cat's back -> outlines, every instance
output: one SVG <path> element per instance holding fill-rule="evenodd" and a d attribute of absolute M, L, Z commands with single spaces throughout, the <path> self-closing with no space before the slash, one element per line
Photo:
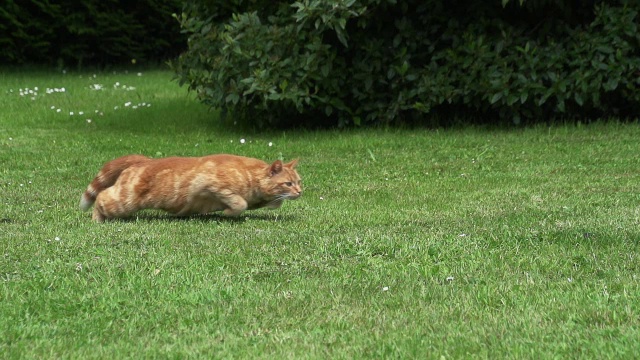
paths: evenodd
<path fill-rule="evenodd" d="M 216 154 L 199 157 L 170 157 L 154 159 L 138 165 L 141 169 L 141 174 L 149 176 L 154 176 L 160 173 L 169 173 L 186 175 L 190 175 L 206 173 L 237 172 L 243 173 L 248 172 L 261 172 L 269 165 L 261 160 L 253 158 L 235 155 L 225 154 Z"/>
<path fill-rule="evenodd" d="M 148 165 L 160 168 L 160 167 L 169 168 L 173 167 L 177 168 L 190 167 L 196 166 L 202 164 L 210 163 L 221 166 L 256 166 L 263 167 L 269 164 L 259 159 L 229 154 L 215 154 L 213 155 L 208 155 L 200 157 L 170 157 L 153 159 L 144 165 Z"/>
<path fill-rule="evenodd" d="M 201 158 L 204 162 L 210 162 L 215 164 L 219 166 L 236 167 L 257 167 L 262 168 L 268 165 L 267 163 L 261 160 L 254 158 L 246 157 L 237 155 L 225 154 L 217 154 L 205 156 Z"/>

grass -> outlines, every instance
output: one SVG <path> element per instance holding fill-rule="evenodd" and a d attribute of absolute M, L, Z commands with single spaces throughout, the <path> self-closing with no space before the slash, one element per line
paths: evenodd
<path fill-rule="evenodd" d="M 633 358 L 637 355 L 640 326 L 639 242 L 640 238 L 640 126 L 612 121 L 584 126 L 531 127 L 522 129 L 376 130 L 310 132 L 296 131 L 255 133 L 217 124 L 217 114 L 208 111 L 174 83 L 169 72 L 66 73 L 0 71 L 0 320 L 0 352 L 3 358 L 396 358 Z M 234 220 L 215 215 L 178 219 L 147 211 L 130 220 L 95 224 L 77 208 L 80 195 L 104 161 L 129 153 L 194 156 L 222 152 L 241 154 L 267 160 L 301 158 L 300 172 L 306 185 L 304 197 L 275 211 L 256 210 Z M 38 95 L 19 95 L 19 90 L 38 86 Z M 66 90 L 47 94 L 45 88 Z"/>

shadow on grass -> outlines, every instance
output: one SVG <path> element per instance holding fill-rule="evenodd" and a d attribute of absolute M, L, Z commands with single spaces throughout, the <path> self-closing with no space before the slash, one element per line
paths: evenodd
<path fill-rule="evenodd" d="M 270 221 L 274 222 L 279 221 L 284 221 L 286 222 L 295 220 L 298 216 L 294 215 L 268 214 L 245 214 L 235 217 L 225 216 L 217 213 L 185 216 L 178 216 L 169 214 L 153 213 L 141 213 L 130 217 L 117 219 L 109 219 L 105 222 L 137 222 L 141 221 L 148 222 L 199 222 L 206 223 L 210 222 L 223 223 L 243 223 L 247 221 Z"/>

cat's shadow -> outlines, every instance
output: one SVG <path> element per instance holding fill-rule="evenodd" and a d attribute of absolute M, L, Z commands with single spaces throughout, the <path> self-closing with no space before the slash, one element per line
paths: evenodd
<path fill-rule="evenodd" d="M 153 222 L 159 221 L 166 222 L 205 222 L 228 223 L 243 223 L 247 221 L 253 221 L 286 222 L 295 220 L 298 216 L 289 214 L 285 215 L 279 214 L 265 214 L 261 213 L 257 214 L 243 214 L 235 217 L 222 215 L 217 213 L 182 216 L 167 214 L 148 212 L 142 212 L 131 217 L 107 220 L 107 222 L 140 222 L 138 221 Z"/>

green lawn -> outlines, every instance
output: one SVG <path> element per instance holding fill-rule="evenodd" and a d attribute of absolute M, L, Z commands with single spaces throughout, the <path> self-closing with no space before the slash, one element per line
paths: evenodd
<path fill-rule="evenodd" d="M 104 358 L 267 358 L 271 359 L 432 358 L 568 358 L 613 359 L 636 358 L 640 344 L 640 125 L 619 123 L 498 130 L 472 129 L 420 130 L 284 131 L 257 133 L 217 124 L 217 115 L 198 103 L 164 71 L 88 73 L 9 72 L 0 72 L 0 353 L 2 358 Z M 197 156 L 225 152 L 270 160 L 300 158 L 299 171 L 306 187 L 303 197 L 276 210 L 256 210 L 234 220 L 215 215 L 180 219 L 149 211 L 129 220 L 97 224 L 77 208 L 81 194 L 104 162 L 124 154 Z"/>

